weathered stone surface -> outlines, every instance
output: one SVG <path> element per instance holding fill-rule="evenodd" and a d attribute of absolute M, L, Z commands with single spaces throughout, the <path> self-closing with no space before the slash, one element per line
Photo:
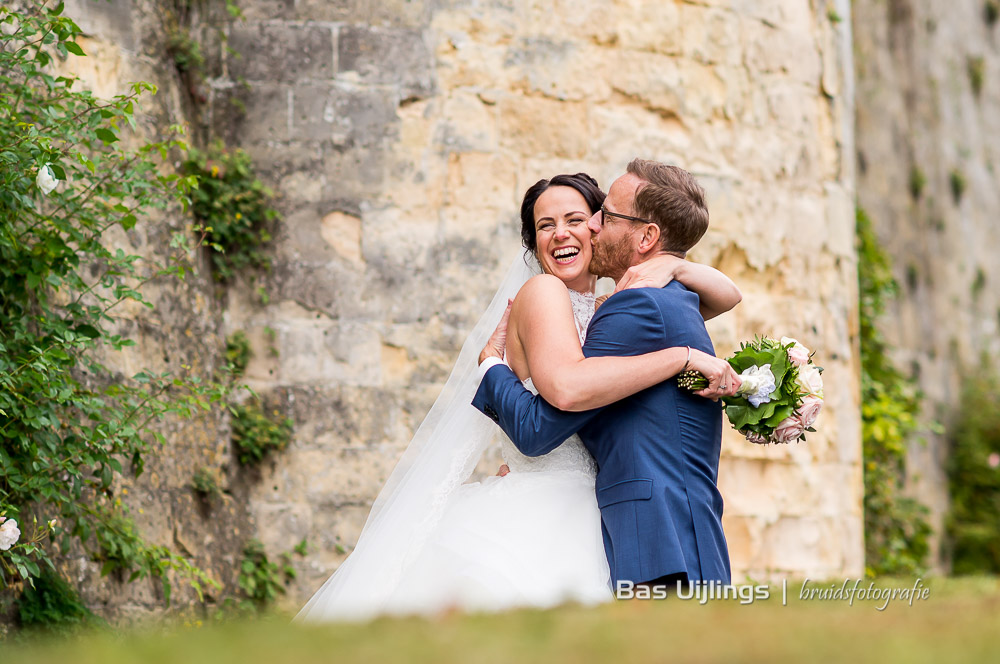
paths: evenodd
<path fill-rule="evenodd" d="M 327 25 L 282 23 L 278 22 L 250 22 L 236 24 L 230 29 L 228 46 L 239 55 L 230 55 L 227 59 L 228 75 L 234 79 L 242 78 L 251 81 L 286 82 L 290 83 L 306 80 L 327 80 L 333 77 L 334 39 L 334 29 Z"/>
<path fill-rule="evenodd" d="M 446 379 L 458 350 L 519 248 L 518 204 L 527 186 L 560 172 L 589 171 L 606 187 L 635 155 L 667 161 L 690 168 L 708 189 L 713 228 L 691 256 L 721 268 L 742 287 L 744 303 L 708 325 L 720 354 L 756 334 L 793 335 L 817 350 L 827 381 L 827 405 L 808 444 L 762 448 L 726 431 L 720 473 L 735 579 L 856 575 L 863 570 L 854 226 L 853 112 L 846 31 L 830 23 L 824 6 L 792 0 L 675 2 L 525 1 L 250 0 L 243 4 L 250 22 L 229 26 L 230 45 L 244 55 L 212 70 L 209 116 L 214 132 L 250 153 L 264 181 L 280 193 L 272 272 L 259 278 L 270 299 L 263 305 L 247 283 L 228 289 L 218 331 L 204 334 L 205 354 L 230 331 L 246 330 L 254 352 L 245 381 L 297 424 L 292 445 L 253 473 L 234 472 L 223 419 L 212 442 L 179 430 L 185 460 L 157 474 L 159 486 L 177 489 L 198 464 L 225 469 L 233 498 L 248 512 L 233 517 L 238 534 L 213 531 L 213 543 L 199 537 L 191 506 L 178 498 L 174 514 L 185 520 L 175 539 L 223 571 L 223 549 L 234 562 L 242 539 L 259 535 L 273 556 L 307 538 L 310 554 L 293 562 L 301 573 L 285 602 L 294 609 L 340 564 L 357 539 L 372 500 Z M 188 307 L 189 296 L 170 312 L 179 322 L 211 318 L 211 306 Z M 159 353 L 167 329 L 145 340 L 134 361 Z M 489 473 L 493 455 L 482 461 L 479 473 Z M 168 347 L 183 350 L 187 335 Z"/>
<path fill-rule="evenodd" d="M 340 74 L 351 73 L 363 83 L 399 86 L 401 99 L 426 97 L 433 89 L 433 71 L 431 54 L 426 43 L 427 36 L 422 30 L 403 28 L 381 28 L 353 25 L 340 28 L 338 43 L 338 70 Z"/>
<path fill-rule="evenodd" d="M 113 43 L 127 51 L 135 51 L 137 26 L 133 13 L 134 2 L 130 0 L 64 0 L 64 15 L 72 17 L 84 33 L 89 36 L 99 36 L 102 40 Z"/>
<path fill-rule="evenodd" d="M 960 403 L 963 374 L 984 371 L 983 356 L 996 369 L 1000 350 L 1000 266 L 996 256 L 1000 238 L 997 223 L 1000 207 L 996 169 L 1000 159 L 1000 88 L 996 74 L 1000 69 L 1000 51 L 996 27 L 987 26 L 981 2 L 949 8 L 926 0 L 900 0 L 889 5 L 854 5 L 857 85 L 857 202 L 873 220 L 880 240 L 893 259 L 894 275 L 902 290 L 880 323 L 893 349 L 893 358 L 905 374 L 912 372 L 925 396 L 922 421 L 950 423 Z M 930 507 L 935 531 L 940 534 L 949 502 L 945 463 L 949 443 L 944 436 L 925 429 L 911 444 L 908 453 L 909 491 Z M 985 72 L 980 93 L 975 93 L 968 67 L 969 58 L 981 57 Z M 968 184 L 958 198 L 952 189 L 953 173 Z M 918 192 L 911 191 L 914 178 L 925 182 Z"/>

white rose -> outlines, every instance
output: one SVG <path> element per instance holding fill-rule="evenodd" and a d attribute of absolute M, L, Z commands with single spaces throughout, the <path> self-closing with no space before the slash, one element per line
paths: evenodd
<path fill-rule="evenodd" d="M 800 366 L 807 364 L 810 353 L 809 349 L 801 344 L 796 339 L 787 337 L 781 337 L 780 342 L 781 346 L 786 346 L 792 343 L 792 347 L 787 350 L 790 361 L 794 364 Z"/>
<path fill-rule="evenodd" d="M 808 365 L 800 368 L 798 376 L 798 382 L 801 390 L 807 394 L 823 398 L 823 381 L 819 369 L 814 365 Z"/>
<path fill-rule="evenodd" d="M 47 195 L 53 191 L 58 185 L 59 181 L 56 177 L 54 172 L 49 164 L 44 164 L 38 171 L 36 178 L 36 185 L 43 194 Z"/>
<path fill-rule="evenodd" d="M 737 394 L 747 399 L 753 407 L 757 407 L 771 400 L 770 395 L 776 388 L 775 378 L 770 369 L 771 364 L 765 364 L 761 366 L 752 366 L 742 372 L 740 378 L 742 382 Z"/>
<path fill-rule="evenodd" d="M 12 519 L 6 519 L 0 527 L 0 550 L 8 550 L 17 542 L 21 533 L 17 527 L 17 522 Z"/>

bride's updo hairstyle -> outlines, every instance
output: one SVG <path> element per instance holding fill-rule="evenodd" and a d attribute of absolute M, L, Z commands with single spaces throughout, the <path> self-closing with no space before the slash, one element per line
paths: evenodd
<path fill-rule="evenodd" d="M 534 213 L 534 206 L 541 194 L 551 187 L 562 186 L 571 187 L 580 193 L 588 204 L 591 214 L 599 210 L 605 199 L 606 195 L 599 187 L 597 181 L 586 173 L 570 174 L 561 174 L 549 179 L 540 180 L 530 187 L 525 193 L 521 207 L 521 230 L 522 244 L 533 257 L 537 250 L 537 246 Z"/>

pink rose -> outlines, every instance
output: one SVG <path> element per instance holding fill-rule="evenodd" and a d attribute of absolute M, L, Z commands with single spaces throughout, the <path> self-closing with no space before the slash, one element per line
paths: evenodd
<path fill-rule="evenodd" d="M 803 399 L 803 402 L 796 412 L 796 416 L 802 425 L 803 429 L 808 429 L 813 425 L 818 416 L 823 404 L 823 400 L 815 396 L 808 396 Z"/>
<path fill-rule="evenodd" d="M 773 443 L 789 443 L 798 440 L 803 434 L 805 428 L 800 420 L 794 415 L 783 420 L 775 430 L 772 436 Z"/>
<path fill-rule="evenodd" d="M 787 351 L 789 359 L 794 365 L 801 366 L 807 364 L 809 360 L 810 351 L 796 340 L 788 337 L 782 337 L 780 341 L 781 345 L 794 344 Z"/>

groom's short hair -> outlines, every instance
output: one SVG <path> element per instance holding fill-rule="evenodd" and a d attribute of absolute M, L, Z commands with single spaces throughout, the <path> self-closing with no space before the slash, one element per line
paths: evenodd
<path fill-rule="evenodd" d="M 650 160 L 636 158 L 628 166 L 626 171 L 645 181 L 637 190 L 634 201 L 635 215 L 657 224 L 660 230 L 662 250 L 684 254 L 704 236 L 709 224 L 709 215 L 705 199 L 705 191 L 688 171 L 677 167 Z"/>

